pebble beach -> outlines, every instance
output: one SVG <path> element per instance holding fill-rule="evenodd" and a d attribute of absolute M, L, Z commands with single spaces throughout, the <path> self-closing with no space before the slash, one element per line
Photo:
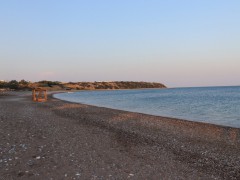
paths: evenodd
<path fill-rule="evenodd" d="M 31 100 L 31 96 L 27 95 L 18 95 L 17 93 L 13 95 L 0 96 L 0 180 L 21 179 L 100 179 L 134 179 L 138 180 L 145 179 L 236 179 L 240 179 L 240 129 L 164 117 L 154 116 L 87 105 L 67 102 L 49 97 L 47 102 L 38 103 Z"/>

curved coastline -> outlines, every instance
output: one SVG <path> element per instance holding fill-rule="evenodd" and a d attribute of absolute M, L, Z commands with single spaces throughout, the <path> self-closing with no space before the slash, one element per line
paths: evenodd
<path fill-rule="evenodd" d="M 178 118 L 170 117 L 159 116 L 142 113 L 122 110 L 105 107 L 98 106 L 86 104 L 64 100 L 54 97 L 54 94 L 59 94 L 57 93 L 53 93 L 50 97 L 61 101 L 66 103 L 77 104 L 82 105 L 89 108 L 95 108 L 104 109 L 108 111 L 114 111 L 120 113 L 125 113 L 130 114 L 137 117 L 141 117 L 141 119 L 146 119 L 144 120 L 148 122 L 143 124 L 147 125 L 153 128 L 158 128 L 163 129 L 159 127 L 161 126 L 167 126 L 166 130 L 167 129 L 174 133 L 178 134 L 179 133 L 186 136 L 194 137 L 200 139 L 206 139 L 216 141 L 223 141 L 230 144 L 235 143 L 240 143 L 240 128 L 230 127 L 231 126 L 220 125 L 209 123 L 203 122 L 199 122 L 188 120 Z M 63 93 L 69 93 L 67 92 L 60 92 Z"/>
<path fill-rule="evenodd" d="M 236 128 L 200 122 L 196 122 L 182 119 L 158 116 L 120 110 L 78 103 L 59 100 L 70 105 L 75 110 L 72 114 L 76 119 L 81 112 L 87 112 L 87 118 L 85 119 L 85 123 L 99 127 L 118 134 L 120 141 L 124 141 L 125 146 L 131 146 L 132 143 L 142 144 L 158 146 L 162 146 L 175 154 L 177 158 L 190 164 L 193 162 L 196 164 L 203 158 L 207 159 L 211 161 L 215 159 L 214 165 L 206 160 L 208 170 L 203 166 L 204 171 L 212 170 L 215 171 L 216 169 L 219 174 L 227 172 L 223 168 L 224 161 L 230 161 L 234 155 L 236 161 L 240 155 L 239 151 L 240 145 L 240 128 Z M 238 167 L 240 164 L 237 163 L 231 167 Z M 240 174 L 236 175 L 232 175 L 240 178 Z M 221 167 L 219 170 L 216 166 Z M 83 111 L 79 112 L 81 108 Z M 230 179 L 236 179 L 234 178 L 230 177 Z M 196 156 L 200 156 L 197 159 Z"/>
<path fill-rule="evenodd" d="M 240 129 L 202 123 L 188 121 L 172 118 L 162 117 L 124 111 L 64 101 L 55 98 L 50 95 L 48 101 L 43 103 L 36 103 L 31 101 L 31 97 L 29 96 L 12 97 L 14 96 L 2 97 L 0 104 L 0 114 L 2 126 L 0 126 L 0 131 L 2 134 L 1 142 L 4 146 L 8 143 L 7 151 L 3 153 L 4 157 L 10 156 L 8 149 L 17 144 L 22 145 L 24 143 L 29 148 L 24 151 L 19 151 L 16 149 L 19 158 L 16 166 L 9 167 L 11 171 L 5 172 L 5 168 L 0 168 L 0 173 L 5 177 L 17 177 L 16 170 L 25 167 L 25 159 L 29 160 L 33 157 L 42 157 L 46 158 L 42 160 L 37 160 L 37 167 L 33 164 L 29 173 L 21 172 L 20 175 L 27 177 L 30 172 L 41 172 L 40 176 L 43 180 L 51 176 L 59 180 L 66 172 L 72 179 L 79 170 L 72 162 L 72 153 L 81 168 L 81 178 L 86 179 L 92 178 L 92 172 L 98 177 L 108 178 L 110 172 L 115 179 L 124 179 L 128 178 L 129 174 L 133 174 L 136 179 L 157 179 L 162 176 L 168 179 L 173 179 L 177 177 L 181 179 L 236 179 L 240 178 L 239 169 Z M 57 164 L 62 164 L 56 171 L 54 168 Z M 43 151 L 37 150 L 43 145 Z M 12 120 L 15 116 L 16 120 Z"/>
<path fill-rule="evenodd" d="M 75 91 L 73 92 L 63 92 L 57 93 L 59 92 L 54 93 L 51 95 L 52 97 L 60 100 L 66 102 L 73 103 L 82 104 L 95 107 L 106 108 L 113 110 L 117 110 L 132 113 L 136 113 L 145 115 L 154 116 L 162 118 L 175 119 L 175 120 L 186 121 L 192 123 L 194 123 L 193 122 L 206 124 L 219 126 L 222 127 L 229 128 L 240 129 L 240 127 L 236 127 L 229 125 L 213 123 L 214 122 L 209 122 L 197 120 L 188 119 L 171 116 L 166 116 L 153 114 L 141 112 L 134 111 L 122 109 L 115 108 L 102 106 L 101 105 L 97 105 L 85 103 L 69 101 L 64 99 L 59 98 L 55 96 L 54 95 L 62 93 L 69 93 L 82 92 L 80 91 Z M 95 91 L 94 89 L 93 91 Z"/>

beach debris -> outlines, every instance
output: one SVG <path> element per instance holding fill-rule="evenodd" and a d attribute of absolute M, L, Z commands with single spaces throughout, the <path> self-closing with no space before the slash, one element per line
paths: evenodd
<path fill-rule="evenodd" d="M 25 144 L 21 144 L 19 145 L 25 152 L 27 149 L 27 145 Z"/>
<path fill-rule="evenodd" d="M 76 174 L 76 176 L 80 176 L 81 175 L 78 171 Z"/>
<path fill-rule="evenodd" d="M 38 160 L 42 157 L 39 156 L 37 156 L 36 159 Z"/>
<path fill-rule="evenodd" d="M 29 160 L 27 163 L 27 165 L 32 166 L 36 163 L 32 160 Z"/>
<path fill-rule="evenodd" d="M 16 149 L 15 151 L 16 145 L 13 145 L 9 151 L 7 152 L 11 154 L 13 153 L 16 153 Z"/>
<path fill-rule="evenodd" d="M 135 175 L 131 173 L 128 175 L 128 178 L 133 177 Z"/>

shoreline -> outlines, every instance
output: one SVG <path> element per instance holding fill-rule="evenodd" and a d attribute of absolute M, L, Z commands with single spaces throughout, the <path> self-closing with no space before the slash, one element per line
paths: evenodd
<path fill-rule="evenodd" d="M 217 131 L 218 131 L 217 135 L 222 138 L 220 139 L 226 141 L 227 143 L 238 142 L 240 143 L 240 128 L 233 127 L 229 126 L 215 124 L 204 122 L 194 121 L 172 117 L 159 116 L 155 115 L 148 114 L 123 110 L 105 107 L 100 106 L 92 105 L 64 100 L 54 97 L 54 94 L 58 94 L 59 93 L 54 93 L 50 95 L 50 99 L 51 98 L 64 102 L 64 103 L 77 104 L 89 107 L 105 109 L 111 111 L 117 111 L 121 113 L 136 114 L 134 115 L 146 117 L 148 116 L 152 119 L 164 121 L 164 123 L 171 124 L 177 124 L 185 127 L 182 128 L 184 128 L 191 127 L 198 131 L 201 129 L 201 132 L 205 134 L 209 134 L 209 129 L 213 130 L 218 129 Z M 216 132 L 212 131 L 210 132 L 215 132 L 212 134 L 216 135 Z M 218 138 L 214 139 L 217 140 Z M 202 135 L 197 135 L 200 136 Z"/>
<path fill-rule="evenodd" d="M 190 123 L 198 123 L 203 124 L 201 123 L 208 125 L 221 126 L 219 127 L 228 128 L 239 129 L 240 131 L 240 127 L 236 127 L 225 125 L 220 124 L 216 124 L 208 122 L 193 120 L 189 119 L 185 119 L 174 117 L 158 115 L 144 113 L 131 111 L 118 109 L 107 107 L 94 105 L 77 102 L 74 102 L 66 100 L 63 100 L 59 98 L 53 96 L 56 94 L 65 93 L 70 93 L 79 92 L 81 91 L 77 91 L 71 92 L 72 91 L 68 91 L 66 92 L 56 92 L 49 94 L 51 98 L 52 98 L 68 103 L 73 103 L 85 105 L 90 106 L 102 108 L 106 108 L 110 110 L 114 110 L 126 112 L 131 113 L 135 113 L 144 115 L 157 117 L 159 118 L 163 118 L 174 119 L 180 121 L 186 121 Z"/>
<path fill-rule="evenodd" d="M 32 102 L 30 96 L 16 96 L 2 97 L 0 100 L 0 131 L 1 135 L 0 142 L 0 172 L 6 180 L 17 177 L 39 179 L 51 178 L 58 179 L 70 179 L 74 178 L 78 179 L 90 179 L 96 176 L 96 179 L 157 179 L 161 178 L 168 179 L 238 179 L 240 176 L 239 168 L 240 146 L 240 129 L 176 119 L 149 115 L 87 105 L 76 103 L 72 103 L 53 98 L 51 94 L 48 101 L 44 103 L 38 103 Z M 10 153 L 14 148 L 15 153 Z"/>

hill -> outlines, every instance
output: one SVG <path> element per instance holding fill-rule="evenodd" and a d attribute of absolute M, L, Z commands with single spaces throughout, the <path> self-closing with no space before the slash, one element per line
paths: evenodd
<path fill-rule="evenodd" d="M 57 81 L 47 81 L 47 80 L 36 82 L 30 82 L 23 80 L 22 80 L 18 82 L 14 80 L 13 80 L 9 82 L 1 82 L 0 84 L 0 88 L 20 90 L 27 89 L 29 90 L 35 88 L 40 87 L 44 88 L 48 90 L 96 90 L 117 89 L 130 89 L 151 88 L 165 88 L 167 87 L 163 84 L 154 82 L 144 82 L 124 81 L 120 81 L 104 82 L 106 81 L 100 82 L 69 82 L 65 83 Z"/>

